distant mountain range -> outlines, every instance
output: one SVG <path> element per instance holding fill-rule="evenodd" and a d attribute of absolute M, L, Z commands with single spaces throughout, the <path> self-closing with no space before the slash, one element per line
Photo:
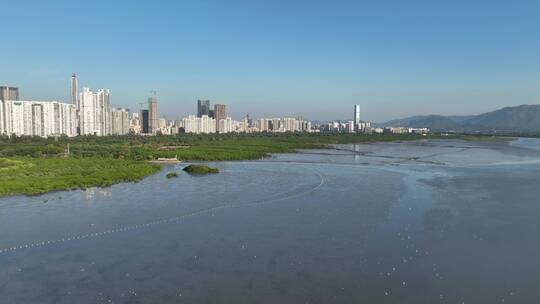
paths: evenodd
<path fill-rule="evenodd" d="M 410 127 L 415 128 L 427 127 L 434 131 L 443 131 L 472 132 L 476 131 L 485 132 L 540 132 L 540 105 L 520 105 L 522 106 L 507 107 L 494 111 L 478 115 L 468 116 L 449 116 L 433 115 L 417 116 L 389 121 L 385 123 L 377 124 L 379 126 Z"/>

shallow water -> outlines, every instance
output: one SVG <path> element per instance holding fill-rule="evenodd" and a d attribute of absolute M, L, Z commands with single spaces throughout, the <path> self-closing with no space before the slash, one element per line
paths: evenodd
<path fill-rule="evenodd" d="M 192 176 L 182 173 L 175 179 L 167 179 L 164 174 L 182 167 L 171 167 L 138 183 L 121 184 L 105 189 L 51 193 L 36 197 L 9 197 L 0 199 L 0 303 L 399 303 L 534 303 L 540 294 L 536 286 L 540 265 L 540 186 L 540 151 L 534 149 L 540 142 L 532 139 L 525 143 L 483 143 L 443 140 L 354 145 L 338 145 L 336 149 L 303 151 L 297 154 L 285 154 L 259 161 L 214 163 L 222 172 L 216 175 Z"/>

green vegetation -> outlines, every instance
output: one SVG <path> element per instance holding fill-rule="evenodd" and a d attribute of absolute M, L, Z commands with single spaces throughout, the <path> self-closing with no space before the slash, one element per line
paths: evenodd
<path fill-rule="evenodd" d="M 176 157 L 180 160 L 191 160 L 210 161 L 259 159 L 268 156 L 272 153 L 291 153 L 299 149 L 324 148 L 332 144 L 363 143 L 414 140 L 430 138 L 446 138 L 481 139 L 477 136 L 467 136 L 453 135 L 449 136 L 393 135 L 329 134 L 283 133 L 285 134 L 260 133 L 256 134 L 225 134 L 162 136 L 111 136 L 107 137 L 85 136 L 72 138 L 62 137 L 57 138 L 19 137 L 8 138 L 0 136 L 0 195 L 23 194 L 37 194 L 49 191 L 112 185 L 119 182 L 137 181 L 160 170 L 161 166 L 146 162 L 160 157 L 167 158 Z"/>
<path fill-rule="evenodd" d="M 185 171 L 191 174 L 212 174 L 219 173 L 219 170 L 216 168 L 212 168 L 206 165 L 200 165 L 192 164 L 182 169 Z"/>
<path fill-rule="evenodd" d="M 199 160 L 208 161 L 258 159 L 267 156 L 271 153 L 280 153 L 293 152 L 297 149 L 323 148 L 331 144 L 339 144 L 423 139 L 427 137 L 419 135 L 372 135 L 350 134 L 318 134 L 286 133 L 282 134 L 264 133 L 256 134 L 225 134 L 162 136 L 113 136 L 107 137 L 85 136 L 73 138 L 61 137 L 56 140 L 49 139 L 25 137 L 15 138 L 0 137 L 0 157 L 11 157 L 24 156 L 36 158 L 66 156 L 69 148 L 69 157 L 80 158 L 96 157 L 114 159 L 145 160 L 154 160 L 160 157 L 173 159 L 176 155 L 180 160 Z"/>
<path fill-rule="evenodd" d="M 21 194 L 34 195 L 56 190 L 66 190 L 99 186 L 110 186 L 115 183 L 122 182 L 136 182 L 148 175 L 158 172 L 161 168 L 157 165 L 129 160 L 107 159 L 93 157 L 91 158 L 36 158 L 19 157 L 11 159 L 0 159 L 0 195 L 6 195 Z"/>
<path fill-rule="evenodd" d="M 171 179 L 169 178 L 174 178 L 178 177 L 178 173 L 174 172 L 170 172 L 166 174 L 166 178 Z"/>

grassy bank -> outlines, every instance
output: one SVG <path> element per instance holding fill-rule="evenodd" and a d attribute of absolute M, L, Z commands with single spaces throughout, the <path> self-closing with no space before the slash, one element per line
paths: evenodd
<path fill-rule="evenodd" d="M 100 186 L 109 186 L 115 183 L 123 182 L 138 181 L 148 175 L 158 172 L 162 167 L 138 161 L 95 158 L 36 158 L 19 157 L 7 159 L 0 157 L 0 196 L 18 194 L 34 195 L 56 190 L 66 190 Z"/>
<path fill-rule="evenodd" d="M 134 136 L 122 136 L 100 137 L 89 136 L 72 138 L 63 137 L 56 139 L 30 138 L 14 138 L 0 137 L 0 195 L 23 194 L 33 195 L 50 191 L 92 187 L 93 186 L 109 186 L 115 183 L 140 180 L 144 177 L 159 171 L 161 166 L 150 164 L 146 160 L 154 160 L 160 157 L 170 158 L 177 157 L 181 160 L 196 160 L 209 161 L 258 159 L 273 153 L 282 153 L 293 152 L 298 149 L 306 149 L 323 148 L 332 144 L 363 143 L 414 140 L 429 138 L 451 138 L 450 137 L 410 135 L 372 135 L 338 134 L 229 134 L 213 135 L 189 135 L 148 137 Z M 481 139 L 469 135 L 466 140 Z"/>

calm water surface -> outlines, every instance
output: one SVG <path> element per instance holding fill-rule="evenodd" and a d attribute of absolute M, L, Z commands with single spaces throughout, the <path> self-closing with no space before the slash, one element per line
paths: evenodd
<path fill-rule="evenodd" d="M 483 143 L 446 140 L 339 146 L 334 149 L 305 151 L 301 153 L 280 155 L 262 161 L 214 163 L 222 172 L 216 175 L 192 176 L 182 173 L 178 179 L 166 179 L 165 174 L 173 169 L 181 172 L 181 166 L 169 168 L 136 184 L 121 184 L 105 189 L 51 193 L 36 197 L 0 197 L 0 303 L 536 303 L 539 297 L 540 244 L 540 140 L 522 139 L 510 144 L 505 142 Z"/>

